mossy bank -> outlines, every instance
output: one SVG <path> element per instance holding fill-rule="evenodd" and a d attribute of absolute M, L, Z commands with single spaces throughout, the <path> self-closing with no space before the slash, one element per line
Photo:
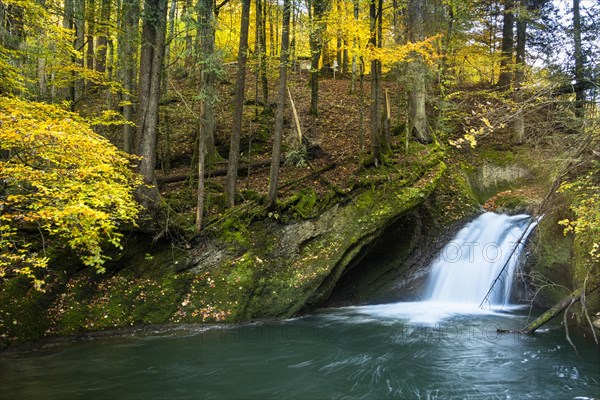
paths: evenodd
<path fill-rule="evenodd" d="M 421 146 L 415 153 L 420 161 L 405 170 L 401 161 L 391 161 L 385 166 L 361 171 L 354 188 L 349 191 L 318 202 L 313 193 L 300 193 L 295 201 L 274 212 L 248 210 L 242 215 L 230 216 L 225 235 L 205 238 L 194 246 L 163 242 L 152 245 L 150 238 L 142 235 L 132 236 L 123 255 L 109 266 L 106 273 L 99 275 L 89 269 L 82 268 L 73 260 L 62 260 L 63 269 L 55 268 L 49 273 L 45 292 L 35 292 L 25 280 L 11 280 L 0 289 L 3 346 L 55 335 L 68 335 L 147 324 L 189 323 L 246 321 L 260 318 L 289 317 L 317 307 L 327 299 L 346 269 L 366 247 L 380 237 L 386 229 L 430 197 L 440 182 L 446 170 L 441 151 L 435 146 Z"/>

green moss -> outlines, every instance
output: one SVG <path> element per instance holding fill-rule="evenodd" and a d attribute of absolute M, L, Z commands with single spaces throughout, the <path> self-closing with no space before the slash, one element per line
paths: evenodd
<path fill-rule="evenodd" d="M 39 339 L 50 323 L 45 316 L 44 310 L 48 295 L 45 293 L 34 290 L 29 280 L 24 277 L 18 277 L 4 282 L 0 287 L 0 350 L 11 343 Z"/>
<path fill-rule="evenodd" d="M 500 166 L 504 166 L 513 165 L 517 163 L 517 159 L 516 155 L 512 151 L 504 150 L 499 150 L 489 147 L 481 148 L 478 152 L 479 158 L 487 162 Z"/>
<path fill-rule="evenodd" d="M 32 321 L 42 321 L 40 326 L 27 325 L 38 337 L 47 332 L 51 334 L 69 334 L 87 331 L 117 328 L 136 324 L 223 321 L 237 321 L 263 317 L 290 316 L 321 301 L 331 290 L 352 259 L 391 223 L 430 196 L 442 177 L 446 166 L 439 160 L 440 152 L 434 148 L 420 145 L 413 147 L 422 164 L 406 169 L 394 164 L 364 171 L 362 177 L 364 184 L 350 193 L 343 193 L 332 188 L 327 196 L 322 200 L 313 189 L 300 190 L 286 212 L 298 218 L 296 228 L 306 228 L 302 236 L 294 238 L 294 233 L 289 234 L 287 240 L 297 240 L 292 249 L 287 249 L 283 238 L 287 228 L 267 218 L 263 206 L 248 204 L 223 218 L 217 226 L 219 239 L 232 246 L 224 246 L 227 255 L 217 265 L 177 273 L 179 262 L 184 263 L 189 254 L 169 244 L 148 250 L 150 239 L 140 237 L 128 244 L 127 253 L 114 265 L 108 266 L 106 275 L 98 275 L 89 269 L 73 275 L 51 299 L 49 306 L 39 307 L 40 302 L 35 298 L 21 302 L 23 320 L 36 306 L 40 311 L 30 317 Z M 14 286 L 0 298 L 25 298 L 27 290 Z M 345 203 L 332 208 L 328 205 L 343 198 Z M 25 335 L 25 328 L 18 332 L 15 327 L 11 335 Z M 42 312 L 52 316 L 46 320 L 41 316 Z"/>
<path fill-rule="evenodd" d="M 573 242 L 572 237 L 563 235 L 563 228 L 557 223 L 561 218 L 561 209 L 556 209 L 545 216 L 538 224 L 533 243 L 534 256 L 535 260 L 531 274 L 533 278 L 533 285 L 541 289 L 536 300 L 541 304 L 551 306 L 573 290 L 572 269 L 572 256 Z"/>

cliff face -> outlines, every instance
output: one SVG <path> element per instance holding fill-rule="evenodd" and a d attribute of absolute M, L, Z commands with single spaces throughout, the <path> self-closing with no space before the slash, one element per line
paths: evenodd
<path fill-rule="evenodd" d="M 1 341 L 3 345 L 39 339 L 46 336 L 78 334 L 83 332 L 124 328 L 144 324 L 155 324 L 246 321 L 259 318 L 290 317 L 323 304 L 328 298 L 344 272 L 367 252 L 397 221 L 430 197 L 444 175 L 446 168 L 438 149 L 428 149 L 423 153 L 422 162 L 409 173 L 392 165 L 367 172 L 367 178 L 342 199 L 316 213 L 305 212 L 311 217 L 282 222 L 278 215 L 269 214 L 258 218 L 235 222 L 237 227 L 216 238 L 205 239 L 195 247 L 174 242 L 152 243 L 150 238 L 140 235 L 130 237 L 125 253 L 101 275 L 80 266 L 73 260 L 64 259 L 59 269 L 55 267 L 47 278 L 46 292 L 34 292 L 25 281 L 11 280 L 0 289 L 4 320 Z M 306 208 L 315 202 L 307 202 Z"/>
<path fill-rule="evenodd" d="M 395 166 L 370 170 L 356 188 L 331 204 L 316 210 L 314 195 L 306 194 L 294 205 L 294 213 L 302 218 L 286 219 L 275 213 L 246 218 L 231 215 L 223 224 L 223 233 L 217 237 L 203 239 L 195 246 L 169 241 L 154 243 L 148 236 L 132 235 L 123 254 L 107 268 L 107 274 L 99 275 L 69 259 L 62 260 L 61 266 L 48 272 L 46 292 L 33 291 L 26 280 L 12 279 L 0 288 L 1 316 L 0 347 L 47 337 L 158 324 L 232 322 L 294 316 L 321 306 L 393 301 L 418 298 L 430 260 L 465 220 L 481 211 L 477 199 L 486 183 L 497 182 L 499 178 L 486 174 L 479 179 L 470 166 L 443 163 L 440 151 L 429 149 L 424 152 L 420 165 L 409 174 Z M 556 208 L 539 224 L 539 232 L 531 242 L 528 274 L 531 286 L 541 289 L 536 300 L 545 305 L 560 297 L 562 291 L 581 283 L 583 275 L 577 277 L 577 247 L 573 240 L 562 235 L 562 229 L 557 223 L 565 206 Z M 521 212 L 539 204 L 539 198 L 526 189 L 533 184 L 523 180 L 524 168 L 515 166 L 521 172 L 508 179 L 502 168 L 496 168 L 506 181 L 485 198 L 486 204 Z M 597 297 L 589 301 L 590 309 L 597 309 Z M 524 288 L 522 298 L 535 293 Z"/>

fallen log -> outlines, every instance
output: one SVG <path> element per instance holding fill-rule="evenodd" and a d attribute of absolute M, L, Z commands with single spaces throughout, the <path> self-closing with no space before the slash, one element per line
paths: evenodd
<path fill-rule="evenodd" d="M 511 330 L 497 329 L 497 333 L 518 333 L 530 335 L 573 304 L 579 301 L 582 296 L 582 289 L 579 288 L 563 299 L 530 323 L 527 327 L 521 330 Z M 586 295 L 591 293 L 600 288 L 600 284 L 587 290 Z"/>
<path fill-rule="evenodd" d="M 188 180 L 191 177 L 196 177 L 197 173 L 192 174 L 188 173 L 184 174 L 162 177 L 157 177 L 157 184 L 164 184 L 180 182 Z M 260 168 L 266 167 L 271 165 L 271 159 L 253 162 L 252 164 L 240 165 L 238 168 L 238 175 L 247 173 L 249 169 Z M 226 176 L 228 171 L 227 168 L 219 168 L 204 172 L 204 177 L 211 177 Z"/>

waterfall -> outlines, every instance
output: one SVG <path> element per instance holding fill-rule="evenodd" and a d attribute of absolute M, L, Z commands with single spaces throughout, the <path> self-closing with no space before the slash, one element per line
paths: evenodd
<path fill-rule="evenodd" d="M 510 303 L 513 276 L 528 236 L 538 223 L 528 215 L 502 215 L 488 212 L 483 214 L 462 228 L 437 256 L 432 264 L 429 279 L 422 297 L 422 301 L 346 307 L 350 319 L 357 320 L 357 315 L 367 315 L 378 318 L 405 319 L 412 323 L 434 325 L 445 319 L 456 315 L 496 313 L 500 310 L 506 311 L 514 308 Z M 479 308 L 485 298 L 484 307 Z"/>
<path fill-rule="evenodd" d="M 424 295 L 427 300 L 442 303 L 458 303 L 478 306 L 486 296 L 494 283 L 493 288 L 487 297 L 487 301 L 492 306 L 506 306 L 510 300 L 514 271 L 527 238 L 537 223 L 527 215 L 502 215 L 489 212 L 481 215 L 461 229 L 438 255 L 433 263 L 428 283 Z"/>

